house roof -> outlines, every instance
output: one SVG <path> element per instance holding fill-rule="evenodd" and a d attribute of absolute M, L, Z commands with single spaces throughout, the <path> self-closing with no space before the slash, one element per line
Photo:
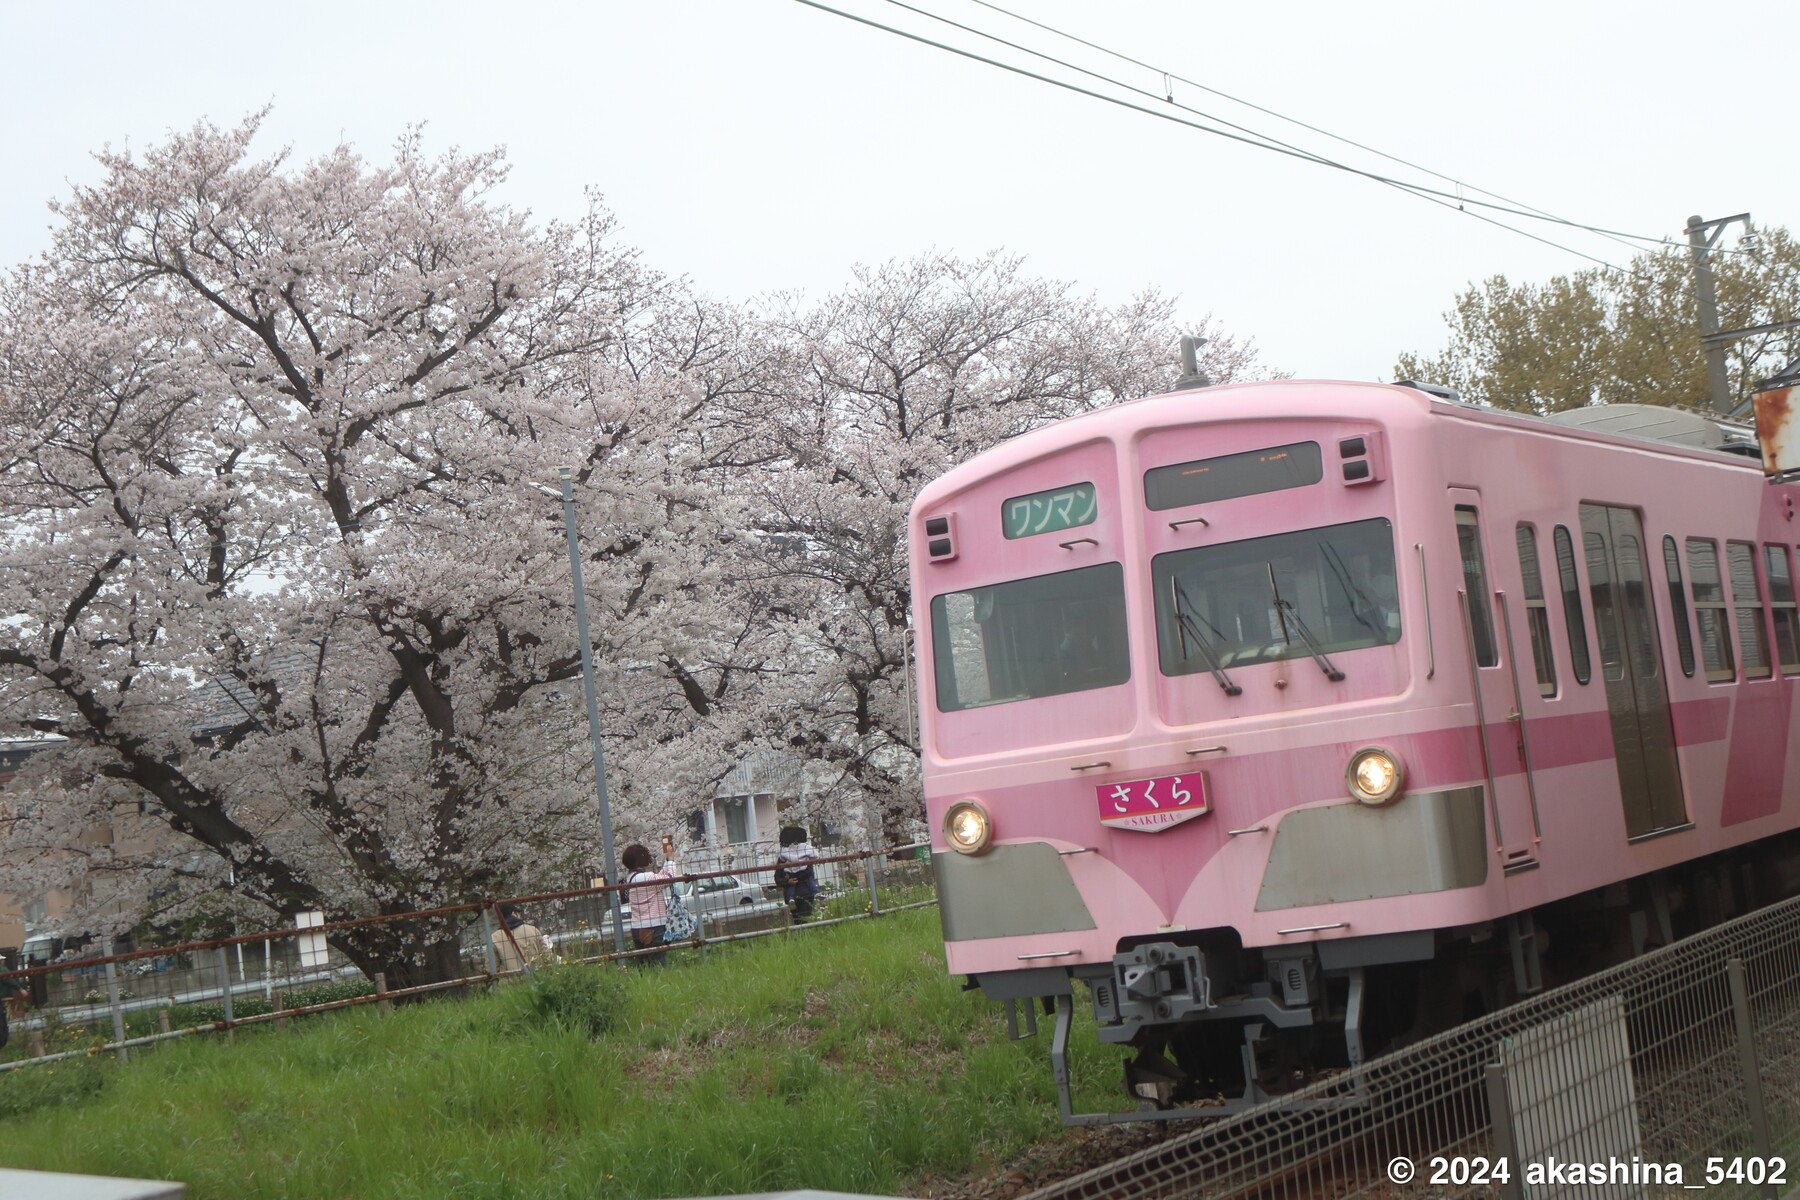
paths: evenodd
<path fill-rule="evenodd" d="M 256 697 L 251 689 L 231 676 L 220 676 L 206 683 L 197 690 L 190 701 L 194 714 L 192 729 L 196 737 L 216 736 L 231 730 L 256 711 Z M 269 661 L 267 669 L 278 685 L 284 681 L 303 679 L 313 666 L 311 647 L 304 645 L 277 653 Z"/>

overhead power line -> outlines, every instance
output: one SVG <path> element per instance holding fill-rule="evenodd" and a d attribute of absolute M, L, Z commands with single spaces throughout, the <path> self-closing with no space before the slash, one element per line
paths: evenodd
<path fill-rule="evenodd" d="M 1427 201 L 1456 210 L 1516 234 L 1618 271 L 1629 270 L 1609 261 L 1515 227 L 1442 198 L 1444 194 L 1334 162 L 1317 155 L 1283 146 L 1259 135 L 1245 135 L 1183 118 L 1174 112 L 1141 106 L 1127 99 L 1097 91 L 980 54 L 828 5 L 818 0 L 796 0 L 802 4 L 907 39 L 1072 92 L 1202 132 L 1360 176 L 1398 188 Z"/>
<path fill-rule="evenodd" d="M 1172 93 L 1160 95 L 1103 73 L 1094 71 L 900 0 L 885 0 L 891 5 L 1101 81 L 1155 101 L 1161 101 L 1190 114 L 1218 123 L 1238 132 L 1230 133 L 1193 122 L 1177 121 L 1190 127 L 1371 180 L 1465 214 L 1508 231 L 1610 268 L 1629 273 L 1630 269 L 1468 209 L 1472 205 L 1532 219 L 1543 220 L 1585 231 L 1607 234 L 1614 233 L 1539 212 L 1490 203 L 1353 167 L 1174 100 Z M 901 35 L 1021 74 L 1157 116 L 1167 116 L 1159 110 L 1147 109 L 1006 64 L 919 37 L 902 30 L 893 30 Z M 836 9 L 830 9 L 840 15 L 860 19 Z"/>
<path fill-rule="evenodd" d="M 1395 187 L 1454 201 L 1460 205 L 1474 205 L 1517 216 L 1544 221 L 1608 237 L 1630 246 L 1623 238 L 1663 245 L 1668 239 L 1607 229 L 1574 221 L 1467 184 L 1462 181 L 1319 129 L 1153 66 L 981 0 L 973 2 L 1144 69 L 1159 72 L 1165 80 L 1177 80 L 1226 99 L 1449 182 L 1459 189 L 1472 190 L 1504 202 L 1497 204 L 1470 198 L 1463 190 L 1450 192 L 1366 171 L 1175 100 L 1172 88 L 1162 94 L 1084 67 L 901 0 L 885 0 L 889 4 L 1153 100 L 1159 100 L 1242 133 L 1272 149 Z"/>
<path fill-rule="evenodd" d="M 1596 233 L 1637 251 L 1643 249 L 1626 238 L 1659 246 L 1674 246 L 1667 236 L 1638 235 L 1605 229 L 1565 219 L 1547 211 L 1436 170 L 1231 94 L 1178 73 L 1167 70 L 1013 11 L 988 0 L 969 0 L 974 4 L 1142 69 L 1154 72 L 1166 79 L 1178 82 L 1354 148 L 1467 189 L 1489 196 L 1543 218 Z"/>
<path fill-rule="evenodd" d="M 819 0 L 797 0 L 801 4 L 903 38 L 1083 96 L 1219 137 L 1377 182 L 1613 270 L 1636 275 L 1634 270 L 1475 211 L 1484 209 L 1607 237 L 1638 250 L 1621 239 L 1631 238 L 1654 245 L 1671 245 L 1668 239 L 1628 233 L 1562 218 L 1480 188 L 1469 189 L 1505 202 L 1495 203 L 1474 199 L 1464 193 L 1470 186 L 1443 174 L 1335 135 L 1179 76 L 1163 72 L 1165 79 L 1179 81 L 1455 184 L 1460 190 L 1453 192 L 1355 167 L 1176 101 L 1171 93 L 1159 94 L 900 0 L 885 0 L 889 4 L 1156 102 L 1152 107 L 1036 71 L 823 3 Z M 1147 70 L 1158 68 L 982 0 L 973 2 Z M 1188 120 L 1170 108 L 1205 120 Z"/>

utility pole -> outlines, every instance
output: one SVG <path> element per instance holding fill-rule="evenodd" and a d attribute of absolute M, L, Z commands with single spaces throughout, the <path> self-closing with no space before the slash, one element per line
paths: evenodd
<path fill-rule="evenodd" d="M 1697 215 L 1690 216 L 1686 229 L 1693 263 L 1700 329 L 1706 364 L 1710 411 L 1717 416 L 1728 416 L 1732 410 L 1725 361 L 1725 345 L 1730 339 L 1721 337 L 1715 290 L 1709 257 L 1727 227 L 1740 219 L 1749 228 L 1749 213 L 1741 213 L 1729 217 L 1708 221 Z"/>
<path fill-rule="evenodd" d="M 561 499 L 564 513 L 566 541 L 570 557 L 573 594 L 592 760 L 594 769 L 604 864 L 603 874 L 608 884 L 616 885 L 623 882 L 613 848 L 613 835 L 606 781 L 594 663 L 585 605 L 585 595 L 573 492 L 573 468 L 561 467 L 558 471 L 560 490 L 535 482 L 526 485 L 543 494 Z M 615 951 L 621 955 L 625 950 L 625 937 L 622 925 L 620 893 L 615 890 L 607 893 L 606 901 L 610 913 Z"/>

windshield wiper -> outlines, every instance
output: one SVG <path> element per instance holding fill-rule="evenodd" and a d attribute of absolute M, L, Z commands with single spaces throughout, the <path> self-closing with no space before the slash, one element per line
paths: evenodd
<path fill-rule="evenodd" d="M 1332 572 L 1335 580 L 1349 605 L 1352 618 L 1378 636 L 1385 634 L 1385 620 L 1378 623 L 1382 610 L 1355 581 L 1348 568 L 1343 562 L 1341 553 L 1329 543 L 1322 543 L 1320 548 L 1323 559 Z"/>
<path fill-rule="evenodd" d="M 1270 586 L 1272 604 L 1278 619 L 1278 623 L 1284 644 L 1291 645 L 1292 638 L 1288 630 L 1286 619 L 1285 603 L 1280 594 L 1273 569 L 1272 562 L 1265 563 Z"/>
<path fill-rule="evenodd" d="M 1323 651 L 1322 647 L 1305 624 L 1292 604 L 1281 597 L 1271 562 L 1267 566 L 1273 602 L 1281 626 L 1284 639 L 1291 645 L 1288 630 L 1290 619 L 1295 631 L 1299 633 L 1311 656 L 1329 680 L 1335 682 L 1344 680 L 1344 674 L 1331 663 Z"/>
<path fill-rule="evenodd" d="M 1187 644 L 1190 636 L 1204 657 L 1211 674 L 1227 696 L 1241 695 L 1241 687 L 1235 684 L 1225 672 L 1217 654 L 1208 640 L 1185 610 L 1183 606 L 1184 595 L 1178 578 L 1171 574 L 1170 579 L 1174 614 L 1176 618 L 1180 653 L 1185 662 L 1188 658 Z"/>
<path fill-rule="evenodd" d="M 1278 604 L 1284 613 L 1284 623 L 1290 619 L 1306 645 L 1313 659 L 1329 679 L 1335 682 L 1345 679 L 1343 672 L 1335 667 L 1326 656 L 1320 644 L 1303 621 L 1290 602 L 1278 599 Z"/>

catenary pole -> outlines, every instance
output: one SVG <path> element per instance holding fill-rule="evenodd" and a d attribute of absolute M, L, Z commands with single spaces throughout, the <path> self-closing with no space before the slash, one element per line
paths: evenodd
<path fill-rule="evenodd" d="M 1695 215 L 1690 217 L 1686 230 L 1693 265 L 1698 314 L 1707 374 L 1710 411 L 1716 415 L 1726 415 L 1730 410 L 1724 345 L 1714 340 L 1720 331 L 1715 288 L 1709 260 L 1710 253 L 1725 225 L 1735 218 L 1712 222 Z"/>
<path fill-rule="evenodd" d="M 1749 402 L 1733 407 L 1728 391 L 1729 385 L 1724 356 L 1726 346 L 1742 338 L 1769 334 L 1800 327 L 1800 319 L 1789 319 L 1726 330 L 1720 329 L 1710 258 L 1727 227 L 1740 221 L 1744 227 L 1744 252 L 1754 255 L 1754 230 L 1748 212 L 1709 221 L 1699 216 L 1690 217 L 1687 231 L 1693 264 L 1698 315 L 1707 371 L 1710 410 L 1715 416 L 1733 417 L 1752 407 Z M 1791 366 L 1782 372 L 1783 378 L 1792 372 Z"/>

